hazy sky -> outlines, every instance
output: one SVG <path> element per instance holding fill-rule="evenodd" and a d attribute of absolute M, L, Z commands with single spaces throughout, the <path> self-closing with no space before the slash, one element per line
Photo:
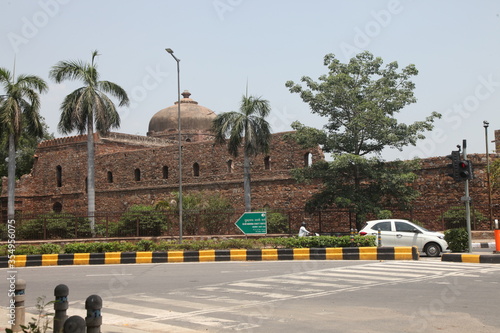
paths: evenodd
<path fill-rule="evenodd" d="M 285 86 L 287 80 L 299 81 L 304 74 L 315 79 L 328 72 L 322 57 L 331 52 L 344 62 L 363 50 L 368 50 L 388 63 L 396 60 L 401 67 L 414 63 L 420 74 L 415 78 L 417 103 L 407 107 L 396 117 L 402 122 L 408 123 L 425 119 L 433 110 L 443 114 L 425 140 L 400 152 L 396 150 L 385 151 L 383 157 L 388 160 L 446 155 L 466 138 L 468 144 L 467 153 L 484 153 L 486 149 L 483 120 L 489 121 L 488 139 L 493 141 L 494 131 L 500 127 L 500 1 L 420 0 L 363 0 L 266 0 L 150 0 L 146 1 L 130 0 L 0 0 L 0 66 L 11 69 L 16 58 L 16 74 L 34 74 L 46 79 L 50 86 L 49 92 L 43 96 L 41 113 L 57 138 L 62 136 L 57 130 L 59 107 L 64 97 L 78 87 L 79 83 L 56 84 L 48 79 L 49 68 L 61 60 L 90 60 L 92 50 L 99 50 L 98 66 L 102 79 L 115 82 L 126 90 L 131 100 L 131 107 L 120 109 L 122 125 L 118 132 L 146 135 L 150 118 L 159 110 L 173 104 L 177 99 L 177 80 L 176 63 L 164 48 L 172 48 L 181 62 L 181 90 L 189 90 L 194 100 L 218 113 L 237 110 L 248 81 L 249 94 L 263 97 L 271 102 L 272 113 L 269 119 L 274 132 L 290 130 L 290 124 L 296 120 L 317 128 L 324 126 L 327 119 L 313 116 L 297 94 L 291 94 Z M 488 150 L 493 151 L 494 145 L 490 142 Z"/>

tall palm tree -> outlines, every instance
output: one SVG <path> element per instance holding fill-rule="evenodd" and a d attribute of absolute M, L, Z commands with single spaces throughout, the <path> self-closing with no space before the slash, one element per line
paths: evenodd
<path fill-rule="evenodd" d="M 48 90 L 47 85 L 45 81 L 37 76 L 29 75 L 19 75 L 15 82 L 13 76 L 10 71 L 4 68 L 0 68 L 0 83 L 3 87 L 5 94 L 0 96 L 0 126 L 1 130 L 8 134 L 8 210 L 7 214 L 9 219 L 13 219 L 15 212 L 14 208 L 15 188 L 16 152 L 16 148 L 24 123 L 33 136 L 40 137 L 43 135 L 43 127 L 41 121 L 39 112 L 40 108 L 40 101 L 39 94 Z"/>
<path fill-rule="evenodd" d="M 271 137 L 271 130 L 270 125 L 265 119 L 269 114 L 271 110 L 269 102 L 260 98 L 251 96 L 243 95 L 239 111 L 233 111 L 220 114 L 214 120 L 212 126 L 212 131 L 214 132 L 216 143 L 225 144 L 227 139 L 228 151 L 232 156 L 237 157 L 240 149 L 243 145 L 244 165 L 244 193 L 245 211 L 251 212 L 251 188 L 250 184 L 251 180 L 250 171 L 250 157 L 258 155 L 260 153 L 267 153 L 269 149 Z"/>
<path fill-rule="evenodd" d="M 59 131 L 66 135 L 76 130 L 81 134 L 87 133 L 87 152 L 88 158 L 87 165 L 88 169 L 87 174 L 88 213 L 90 221 L 90 225 L 93 235 L 95 231 L 95 196 L 94 135 L 94 128 L 101 133 L 106 133 L 112 128 L 120 128 L 120 118 L 114 103 L 107 95 L 108 94 L 118 99 L 120 106 L 125 106 L 129 104 L 129 99 L 124 89 L 114 83 L 107 81 L 100 81 L 95 59 L 98 55 L 97 50 L 92 53 L 92 59 L 90 64 L 80 61 L 61 61 L 51 68 L 49 75 L 55 82 L 59 83 L 65 80 L 81 80 L 84 85 L 66 96 L 61 105 L 61 116 L 58 126 Z"/>

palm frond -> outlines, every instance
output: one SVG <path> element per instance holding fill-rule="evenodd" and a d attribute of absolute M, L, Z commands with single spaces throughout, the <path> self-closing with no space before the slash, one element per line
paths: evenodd
<path fill-rule="evenodd" d="M 53 66 L 49 73 L 49 77 L 57 83 L 67 80 L 81 80 L 87 84 L 89 83 L 89 79 L 86 71 L 88 71 L 88 65 L 83 62 L 79 60 L 77 61 L 62 61 L 58 62 L 55 66 Z"/>
<path fill-rule="evenodd" d="M 129 99 L 127 94 L 123 88 L 122 88 L 118 85 L 112 82 L 106 81 L 101 81 L 97 82 L 97 88 L 103 92 L 111 95 L 119 100 L 119 106 L 128 106 L 129 104 Z"/>

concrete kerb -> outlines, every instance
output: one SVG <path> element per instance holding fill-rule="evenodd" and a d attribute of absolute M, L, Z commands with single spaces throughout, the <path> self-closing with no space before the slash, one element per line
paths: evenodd
<path fill-rule="evenodd" d="M 147 251 L 139 252 L 117 252 L 95 253 L 55 254 L 31 255 L 16 255 L 15 260 L 15 267 L 74 265 L 130 264 L 149 263 L 196 262 L 239 261 L 265 261 L 288 260 L 419 260 L 419 253 L 417 247 L 349 247 L 345 248 L 305 248 L 283 249 L 242 249 L 220 250 L 178 251 L 156 252 Z M 4 255 L 0 260 L 0 268 L 8 268 L 8 258 Z"/>
<path fill-rule="evenodd" d="M 473 249 L 482 248 L 495 248 L 496 246 L 496 242 L 492 241 L 485 241 L 481 242 L 478 242 L 472 243 L 472 247 Z"/>
<path fill-rule="evenodd" d="M 441 261 L 452 262 L 476 263 L 500 264 L 500 253 L 492 254 L 485 254 L 463 253 L 446 253 L 441 256 Z"/>
<path fill-rule="evenodd" d="M 476 263 L 487 263 L 500 264 L 500 253 L 485 254 L 483 253 L 446 253 L 442 255 L 442 261 L 453 262 Z M 477 249 L 496 249 L 496 241 L 489 239 L 476 239 L 472 244 L 472 250 Z"/>

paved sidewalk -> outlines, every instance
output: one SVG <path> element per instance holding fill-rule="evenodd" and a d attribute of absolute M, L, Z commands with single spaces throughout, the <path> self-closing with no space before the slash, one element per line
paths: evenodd
<path fill-rule="evenodd" d="M 131 328 L 124 326 L 106 325 L 102 325 L 100 330 L 104 333 L 139 333 L 144 331 Z M 0 307 L 0 332 L 5 332 L 5 328 L 11 328 L 10 325 L 6 325 L 9 320 L 8 314 L 9 314 L 7 307 Z M 28 313 L 26 316 L 26 325 L 30 321 L 32 316 Z M 49 326 L 52 327 L 52 325 Z"/>

